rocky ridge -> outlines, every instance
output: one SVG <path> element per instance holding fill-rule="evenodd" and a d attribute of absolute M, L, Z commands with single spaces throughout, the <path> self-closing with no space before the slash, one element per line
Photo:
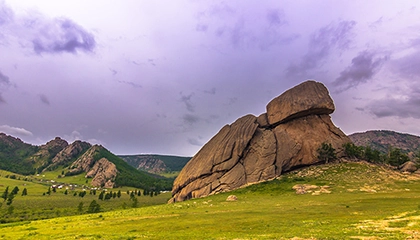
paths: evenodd
<path fill-rule="evenodd" d="M 240 118 L 230 125 L 225 126 L 207 143 L 200 150 L 186 165 L 175 180 L 172 191 L 172 197 L 169 202 L 176 202 L 194 198 L 204 197 L 209 195 L 236 189 L 242 186 L 272 179 L 277 177 L 284 173 L 299 167 L 320 163 L 322 162 L 317 157 L 317 149 L 324 143 L 330 143 L 336 150 L 339 157 L 344 155 L 342 144 L 352 141 L 344 133 L 333 124 L 329 115 L 335 110 L 334 104 L 325 86 L 321 83 L 313 81 L 307 81 L 285 92 L 270 102 L 266 108 L 267 112 L 259 116 L 247 115 Z"/>

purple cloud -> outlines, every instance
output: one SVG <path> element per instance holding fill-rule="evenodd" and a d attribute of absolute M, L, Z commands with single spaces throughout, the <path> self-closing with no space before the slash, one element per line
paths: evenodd
<path fill-rule="evenodd" d="M 180 93 L 181 97 L 180 101 L 184 103 L 186 107 L 186 109 L 190 112 L 195 112 L 195 107 L 191 100 L 191 97 L 195 94 L 191 93 L 191 94 L 187 96 L 182 94 L 182 92 Z"/>
<path fill-rule="evenodd" d="M 11 84 L 8 76 L 4 75 L 0 70 L 0 91 L 5 88 L 9 87 Z M 0 103 L 6 103 L 5 99 L 2 96 L 2 92 L 0 92 Z"/>
<path fill-rule="evenodd" d="M 320 66 L 331 53 L 336 48 L 338 52 L 346 50 L 349 48 L 351 41 L 352 43 L 351 34 L 352 30 L 357 23 L 354 21 L 342 21 L 337 24 L 332 23 L 326 26 L 321 28 L 312 34 L 310 38 L 309 44 L 309 48 L 308 52 L 304 55 L 300 63 L 296 64 L 291 64 L 286 70 L 286 76 L 300 76 L 306 73 L 306 71 L 311 70 Z"/>
<path fill-rule="evenodd" d="M 50 105 L 50 102 L 46 95 L 42 94 L 40 94 L 39 97 L 40 101 L 44 104 L 46 105 Z"/>
<path fill-rule="evenodd" d="M 13 19 L 14 15 L 13 11 L 5 5 L 4 1 L 0 1 L 0 25 L 2 25 L 6 23 L 11 21 Z"/>
<path fill-rule="evenodd" d="M 359 53 L 356 57 L 352 58 L 351 65 L 341 72 L 339 77 L 332 84 L 337 88 L 337 92 L 342 92 L 357 86 L 362 83 L 365 83 L 372 78 L 375 74 L 381 67 L 388 58 L 387 56 L 380 58 L 375 58 L 375 53 L 364 51 Z"/>
<path fill-rule="evenodd" d="M 63 18 L 61 19 L 55 19 L 51 22 L 47 22 L 40 26 L 38 26 L 38 31 L 33 40 L 32 39 L 33 49 L 37 54 L 46 53 L 60 53 L 64 52 L 75 53 L 79 50 L 87 52 L 91 52 L 95 48 L 96 44 L 93 34 L 88 32 L 80 26 L 68 19 Z"/>

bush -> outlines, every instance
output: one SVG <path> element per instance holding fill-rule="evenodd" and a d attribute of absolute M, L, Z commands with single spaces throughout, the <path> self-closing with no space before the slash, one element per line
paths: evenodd
<path fill-rule="evenodd" d="M 330 143 L 325 143 L 325 142 L 321 144 L 320 149 L 319 147 L 317 151 L 318 153 L 318 159 L 322 161 L 323 162 L 327 163 L 333 160 L 337 159 L 336 152 L 336 151 L 332 146 Z"/>

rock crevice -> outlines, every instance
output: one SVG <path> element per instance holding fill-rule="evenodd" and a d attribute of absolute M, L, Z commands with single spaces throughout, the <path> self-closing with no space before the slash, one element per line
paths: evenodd
<path fill-rule="evenodd" d="M 320 163 L 317 157 L 317 150 L 323 142 L 331 143 L 336 150 L 339 156 L 343 153 L 342 145 L 350 140 L 344 133 L 333 124 L 329 115 L 335 110 L 333 101 L 329 95 L 327 88 L 321 83 L 313 81 L 307 81 L 285 92 L 268 103 L 266 112 L 257 117 L 249 115 L 240 118 L 230 125 L 225 126 L 207 143 L 200 150 L 184 167 L 175 181 L 173 186 L 171 202 L 183 201 L 192 198 L 198 198 L 221 192 L 230 191 L 246 185 L 268 180 L 279 176 L 283 173 L 298 167 Z"/>

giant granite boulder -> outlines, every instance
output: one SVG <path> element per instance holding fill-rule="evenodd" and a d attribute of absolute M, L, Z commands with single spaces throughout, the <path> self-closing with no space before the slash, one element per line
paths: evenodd
<path fill-rule="evenodd" d="M 307 81 L 285 92 L 267 105 L 267 113 L 262 114 L 258 117 L 247 115 L 240 118 L 230 125 L 224 126 L 184 167 L 175 181 L 173 186 L 171 202 L 176 202 L 194 198 L 204 197 L 209 195 L 236 189 L 242 186 L 272 179 L 278 177 L 283 173 L 299 167 L 321 163 L 317 156 L 317 149 L 324 143 L 331 143 L 336 150 L 339 157 L 343 156 L 344 151 L 342 145 L 351 141 L 344 133 L 333 124 L 329 115 L 336 109 L 326 87 L 322 84 L 314 81 Z"/>

